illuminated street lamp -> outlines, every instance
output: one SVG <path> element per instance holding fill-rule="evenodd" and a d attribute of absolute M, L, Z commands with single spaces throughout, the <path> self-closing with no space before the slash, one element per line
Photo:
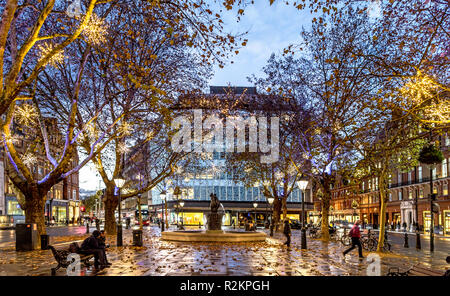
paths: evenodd
<path fill-rule="evenodd" d="M 162 219 L 161 227 L 161 231 L 162 233 L 165 229 L 164 224 L 164 205 L 162 202 L 162 209 L 161 213 Z M 160 194 L 161 199 L 165 204 L 166 196 L 166 192 L 164 189 Z"/>
<path fill-rule="evenodd" d="M 116 186 L 118 189 L 118 198 L 119 202 L 118 209 L 118 217 L 117 236 L 117 245 L 118 247 L 123 246 L 122 231 L 121 212 L 121 189 L 124 185 L 126 181 L 124 177 L 123 179 L 121 172 L 116 178 L 114 178 L 114 182 Z"/>
<path fill-rule="evenodd" d="M 257 221 L 256 208 L 258 207 L 258 203 L 255 201 L 253 204 L 255 216 L 255 230 L 257 225 Z"/>
<path fill-rule="evenodd" d="M 183 209 L 185 203 L 182 199 L 179 204 L 180 204 L 181 209 L 182 213 L 182 217 L 181 226 L 183 227 L 184 218 L 184 214 Z"/>
<path fill-rule="evenodd" d="M 301 239 L 301 249 L 307 249 L 306 234 L 306 230 L 305 223 L 306 225 L 305 212 L 305 191 L 308 185 L 308 180 L 299 180 L 298 182 L 297 180 L 297 185 L 301 191 L 302 195 L 302 220 Z"/>
<path fill-rule="evenodd" d="M 274 227 L 273 222 L 273 218 L 271 213 L 271 219 L 269 229 L 270 227 L 270 236 L 273 236 L 273 229 Z M 272 213 L 273 211 L 273 205 L 272 207 L 274 200 L 274 198 L 272 197 L 268 197 L 267 200 L 270 206 L 271 210 Z"/>

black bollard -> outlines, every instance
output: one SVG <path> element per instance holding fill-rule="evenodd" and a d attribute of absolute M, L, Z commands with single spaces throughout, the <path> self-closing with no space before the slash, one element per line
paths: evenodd
<path fill-rule="evenodd" d="M 408 235 L 405 229 L 404 242 L 404 246 L 405 248 L 409 248 L 408 237 Z"/>
<path fill-rule="evenodd" d="M 86 232 L 88 235 L 89 231 L 89 223 L 86 223 Z"/>

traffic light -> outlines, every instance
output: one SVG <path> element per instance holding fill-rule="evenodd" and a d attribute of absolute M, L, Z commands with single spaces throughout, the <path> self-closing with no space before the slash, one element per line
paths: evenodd
<path fill-rule="evenodd" d="M 437 195 L 438 194 L 434 193 L 432 194 L 431 195 L 431 200 L 434 200 L 432 201 L 436 200 L 437 196 Z"/>
<path fill-rule="evenodd" d="M 86 208 L 83 206 L 80 207 L 81 212 L 85 212 Z"/>

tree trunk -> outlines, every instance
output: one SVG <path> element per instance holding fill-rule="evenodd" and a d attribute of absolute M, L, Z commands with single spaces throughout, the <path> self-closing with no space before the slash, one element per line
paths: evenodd
<path fill-rule="evenodd" d="M 25 213 L 25 223 L 34 223 L 37 225 L 38 237 L 38 242 L 40 245 L 40 235 L 46 234 L 45 219 L 45 209 L 46 195 L 42 196 L 36 191 L 33 190 L 31 195 L 26 195 L 25 198 L 26 202 Z"/>
<path fill-rule="evenodd" d="M 287 217 L 287 197 L 285 197 L 281 200 L 283 215 L 284 219 L 288 218 Z"/>
<path fill-rule="evenodd" d="M 105 191 L 105 210 L 104 208 L 105 214 L 105 232 L 110 235 L 115 235 L 117 230 L 117 225 L 115 216 L 115 212 L 118 205 L 118 201 L 116 197 L 112 194 L 108 194 L 108 189 L 106 193 Z"/>
<path fill-rule="evenodd" d="M 274 199 L 273 208 L 273 224 L 275 227 L 275 231 L 278 231 L 279 227 L 280 216 L 281 212 L 281 201 L 277 198 Z"/>
<path fill-rule="evenodd" d="M 380 199 L 381 203 L 379 212 L 380 218 L 379 237 L 378 239 L 377 252 L 382 252 L 383 250 L 384 241 L 385 237 L 384 233 L 385 233 L 386 218 L 387 196 L 387 191 L 385 179 L 385 176 L 381 175 L 379 179 L 379 185 Z"/>
<path fill-rule="evenodd" d="M 141 202 L 141 198 L 139 194 L 138 199 L 138 203 L 139 219 L 139 229 L 142 230 L 143 230 L 143 222 L 142 217 Z"/>
<path fill-rule="evenodd" d="M 323 194 L 322 199 L 322 215 L 321 226 L 322 238 L 323 240 L 328 241 L 330 237 L 329 236 L 329 212 L 331 195 L 330 184 L 329 179 L 326 177 L 323 184 L 322 189 Z"/>

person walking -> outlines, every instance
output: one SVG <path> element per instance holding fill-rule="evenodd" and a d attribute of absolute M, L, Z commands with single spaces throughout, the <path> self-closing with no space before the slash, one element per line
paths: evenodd
<path fill-rule="evenodd" d="M 291 237 L 291 230 L 290 226 L 289 221 L 287 218 L 284 222 L 283 234 L 285 235 L 287 240 L 286 241 L 284 244 L 288 246 L 286 247 L 290 247 Z"/>
<path fill-rule="evenodd" d="M 359 221 L 361 220 L 357 220 L 352 228 L 349 233 L 350 238 L 351 236 L 352 243 L 351 247 L 343 252 L 344 257 L 345 257 L 347 253 L 351 251 L 357 246 L 358 246 L 358 250 L 359 256 L 360 259 L 364 258 L 362 252 L 362 247 L 360 239 L 361 236 L 359 226 L 361 222 Z"/>

